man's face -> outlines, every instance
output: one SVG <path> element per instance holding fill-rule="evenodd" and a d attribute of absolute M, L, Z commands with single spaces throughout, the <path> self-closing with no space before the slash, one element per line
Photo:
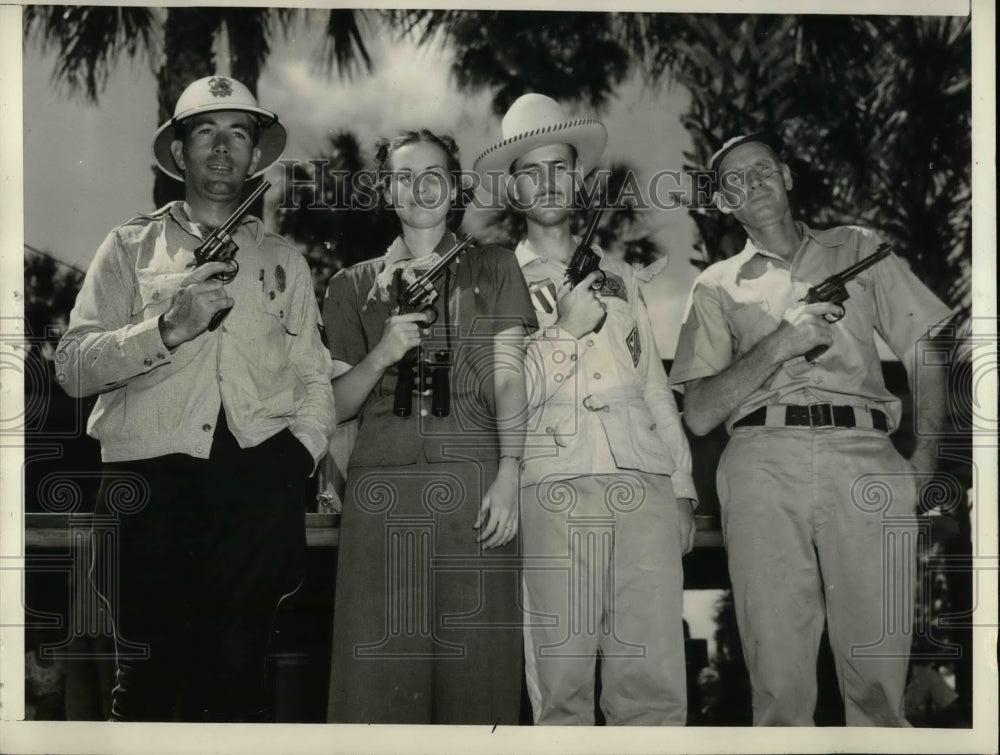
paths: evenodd
<path fill-rule="evenodd" d="M 194 116 L 185 123 L 184 142 L 175 140 L 170 147 L 175 160 L 184 173 L 186 192 L 189 199 L 198 198 L 206 201 L 230 203 L 239 199 L 246 179 L 255 171 L 261 153 L 253 144 L 253 120 L 249 114 L 236 111 L 217 111 Z"/>
<path fill-rule="evenodd" d="M 577 184 L 575 173 L 577 167 L 574 150 L 568 144 L 556 144 L 537 148 L 525 154 L 515 162 L 509 190 L 517 208 L 522 210 L 528 219 L 541 225 L 552 226 L 563 222 L 571 216 Z"/>
<path fill-rule="evenodd" d="M 435 144 L 423 141 L 415 141 L 398 148 L 390 155 L 388 167 L 391 171 L 385 197 L 403 224 L 412 228 L 431 228 L 446 222 L 448 214 L 458 195 L 448 170 L 448 156 Z"/>
<path fill-rule="evenodd" d="M 781 219 L 789 210 L 787 191 L 792 188 L 792 178 L 787 166 L 781 162 L 770 147 L 760 142 L 749 142 L 735 148 L 724 157 L 719 166 L 721 202 L 736 218 L 742 225 L 753 228 L 769 225 Z"/>

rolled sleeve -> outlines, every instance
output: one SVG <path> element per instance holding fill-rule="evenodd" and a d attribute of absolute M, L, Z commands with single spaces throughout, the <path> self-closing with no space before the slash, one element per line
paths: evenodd
<path fill-rule="evenodd" d="M 324 299 L 322 315 L 329 354 L 333 359 L 354 366 L 364 358 L 367 352 L 364 340 L 364 332 L 359 313 L 359 305 L 356 284 L 350 269 L 340 271 L 330 279 Z"/>
<path fill-rule="evenodd" d="M 506 249 L 497 248 L 490 253 L 497 254 L 496 288 L 493 309 L 494 316 L 491 320 L 491 334 L 495 335 L 513 327 L 522 326 L 528 334 L 538 329 L 537 317 L 523 276 L 514 253 Z"/>
<path fill-rule="evenodd" d="M 158 318 L 153 318 L 134 324 L 130 323 L 132 303 L 136 286 L 134 274 L 124 258 L 118 234 L 112 231 L 101 245 L 88 271 L 70 316 L 69 328 L 58 344 L 56 356 L 56 378 L 70 396 L 76 397 L 87 396 L 116 388 L 171 361 L 171 352 L 163 343 L 158 326 Z"/>
<path fill-rule="evenodd" d="M 890 255 L 870 269 L 875 281 L 875 325 L 878 332 L 898 357 L 903 358 L 911 351 L 918 340 L 928 335 L 928 331 L 948 318 L 953 313 L 929 288 L 920 281 L 905 262 L 894 254 Z"/>
<path fill-rule="evenodd" d="M 680 334 L 670 377 L 670 384 L 679 385 L 691 380 L 716 375 L 725 370 L 732 363 L 732 336 L 725 318 L 717 286 L 701 281 L 696 281 L 688 303 L 687 312 Z"/>

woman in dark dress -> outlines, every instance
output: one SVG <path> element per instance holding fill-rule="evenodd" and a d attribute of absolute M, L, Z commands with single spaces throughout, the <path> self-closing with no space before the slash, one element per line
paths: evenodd
<path fill-rule="evenodd" d="M 403 133 L 377 148 L 383 198 L 400 222 L 401 232 L 383 256 L 345 269 L 331 279 L 322 312 L 334 367 L 333 384 L 339 421 L 359 417 L 358 437 L 349 463 L 338 560 L 328 721 L 378 723 L 517 724 L 520 706 L 521 651 L 521 610 L 518 604 L 518 469 L 523 451 L 526 396 L 523 367 L 523 337 L 536 328 L 531 302 L 513 252 L 497 247 L 472 247 L 450 263 L 436 284 L 438 318 L 430 328 L 423 313 L 397 312 L 397 290 L 427 269 L 457 243 L 448 226 L 460 192 L 458 152 L 453 139 L 424 131 Z M 392 412 L 400 359 L 420 345 L 422 354 L 445 366 L 451 394 L 448 416 L 433 411 L 432 393 L 418 368 L 409 417 Z"/>

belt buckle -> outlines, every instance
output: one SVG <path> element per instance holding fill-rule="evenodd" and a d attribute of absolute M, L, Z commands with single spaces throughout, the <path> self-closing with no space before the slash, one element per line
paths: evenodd
<path fill-rule="evenodd" d="M 808 404 L 808 413 L 811 427 L 815 428 L 820 427 L 834 427 L 833 419 L 832 404 L 828 402 Z"/>

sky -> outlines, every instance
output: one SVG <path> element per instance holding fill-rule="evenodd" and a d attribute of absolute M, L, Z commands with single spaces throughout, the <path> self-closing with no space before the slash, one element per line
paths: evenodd
<path fill-rule="evenodd" d="M 29 44 L 24 50 L 24 120 L 25 242 L 83 270 L 110 229 L 152 206 L 151 139 L 157 126 L 154 66 L 144 59 L 114 69 L 96 107 L 52 87 L 54 57 Z M 466 169 L 483 149 L 500 138 L 500 122 L 492 113 L 488 92 L 469 95 L 459 92 L 449 73 L 450 53 L 439 45 L 420 48 L 409 42 L 387 44 L 381 37 L 370 42 L 376 69 L 371 75 L 357 74 L 349 81 L 318 74 L 315 64 L 325 14 L 318 12 L 298 22 L 288 40 L 277 41 L 257 87 L 261 105 L 277 112 L 291 134 L 284 159 L 314 158 L 328 135 L 347 128 L 360 135 L 367 150 L 377 135 L 390 135 L 403 128 L 424 127 L 453 134 L 458 142 Z M 597 115 L 608 127 L 609 139 L 604 161 L 626 160 L 640 167 L 640 177 L 662 169 L 680 170 L 690 142 L 679 118 L 687 106 L 687 95 L 681 87 L 649 89 L 634 75 L 621 86 L 605 111 L 575 110 L 570 115 Z M 698 272 L 687 260 L 700 255 L 694 250 L 695 227 L 685 210 L 650 210 L 644 220 L 670 256 L 670 266 L 647 287 L 646 296 L 661 356 L 672 358 L 687 295 Z M 219 73 L 225 73 L 228 65 L 224 40 L 218 47 Z M 280 169 L 274 168 L 271 180 L 280 179 Z"/>

